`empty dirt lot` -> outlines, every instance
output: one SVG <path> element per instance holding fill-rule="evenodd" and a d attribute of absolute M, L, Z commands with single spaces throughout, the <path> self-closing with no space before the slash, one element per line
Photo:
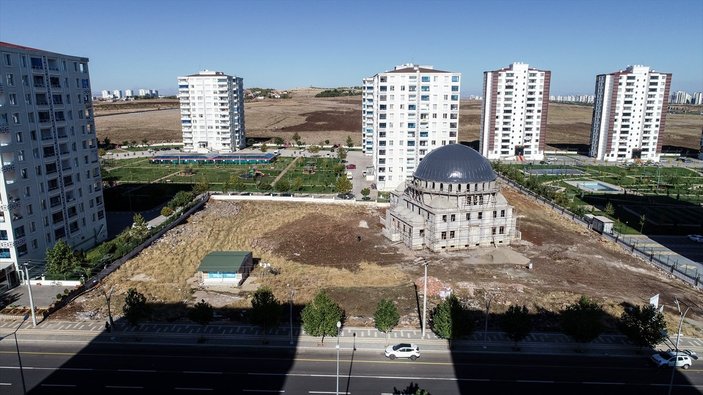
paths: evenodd
<path fill-rule="evenodd" d="M 490 248 L 451 253 L 432 254 L 427 251 L 410 251 L 399 245 L 390 243 L 382 236 L 379 218 L 385 210 L 360 207 L 261 202 L 211 202 L 185 224 L 177 227 L 109 277 L 105 285 L 116 289 L 113 306 L 121 306 L 124 294 L 129 287 L 136 287 L 154 304 L 189 304 L 204 298 L 217 307 L 250 307 L 249 295 L 260 285 L 271 286 L 279 300 L 288 301 L 289 285 L 296 290 L 295 303 L 304 305 L 319 289 L 326 289 L 345 308 L 350 324 L 369 324 L 377 301 L 382 297 L 396 300 L 403 314 L 404 325 L 417 325 L 417 303 L 414 284 L 421 284 L 422 268 L 414 259 L 422 256 L 429 260 L 431 302 L 435 303 L 439 289 L 449 287 L 470 305 L 480 310 L 487 291 L 495 295 L 492 309 L 498 313 L 511 304 L 526 304 L 533 311 L 558 311 L 581 295 L 587 295 L 604 304 L 610 313 L 620 315 L 622 302 L 645 304 L 652 295 L 659 293 L 663 304 L 672 306 L 674 295 L 687 303 L 703 304 L 700 293 L 669 277 L 589 231 L 573 224 L 512 190 L 505 190 L 506 197 L 518 210 L 523 240 L 510 247 Z M 255 257 L 272 265 L 277 275 L 257 267 L 242 291 L 233 289 L 205 290 L 198 286 L 194 273 L 203 256 L 214 250 L 252 250 Z M 95 318 L 103 317 L 105 313 L 104 301 L 98 292 L 92 291 L 58 314 Z M 666 311 L 671 324 L 676 321 L 670 306 Z M 528 261 L 534 264 L 531 271 L 525 266 Z"/>
<path fill-rule="evenodd" d="M 292 99 L 269 99 L 245 103 L 245 122 L 248 138 L 273 138 L 278 136 L 290 141 L 296 131 L 307 144 L 316 144 L 328 140 L 332 143 L 344 144 L 348 135 L 359 145 L 361 141 L 361 97 L 314 98 L 319 89 L 299 89 L 291 91 Z M 145 100 L 144 107 L 147 112 L 138 113 L 134 102 L 127 108 L 96 105 L 96 124 L 98 136 L 101 140 L 108 137 L 114 142 L 147 140 L 151 142 L 181 142 L 179 114 L 176 101 L 151 102 Z M 589 142 L 592 108 L 587 106 L 553 103 L 549 105 L 547 144 L 561 146 L 586 146 Z M 697 150 L 703 122 L 703 115 L 689 114 L 669 114 L 663 144 Z M 479 135 L 481 102 L 464 100 L 461 104 L 459 140 L 466 142 L 478 141 Z"/>

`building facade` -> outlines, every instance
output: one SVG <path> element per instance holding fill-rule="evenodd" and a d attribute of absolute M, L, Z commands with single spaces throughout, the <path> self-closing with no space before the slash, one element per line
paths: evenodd
<path fill-rule="evenodd" d="M 230 76 L 220 72 L 204 70 L 196 74 L 178 78 L 179 94 L 184 150 L 188 151 L 205 153 L 210 152 L 233 152 L 244 148 L 246 143 L 244 116 L 244 101 L 243 82 L 242 78 Z"/>
<path fill-rule="evenodd" d="M 390 206 L 386 213 L 383 234 L 392 241 L 401 241 L 413 250 L 427 248 L 433 251 L 456 250 L 508 244 L 512 241 L 521 238 L 516 226 L 516 215 L 502 194 L 489 161 L 471 148 L 458 144 L 453 144 L 438 148 L 428 154 L 415 171 L 412 179 L 390 194 Z"/>
<path fill-rule="evenodd" d="M 430 66 L 420 66 L 412 64 L 396 66 L 393 70 L 363 79 L 362 104 L 362 143 L 364 152 L 372 157 L 377 187 L 381 191 L 393 190 L 410 178 L 423 157 L 435 148 L 457 142 L 458 137 L 461 73 L 437 70 Z"/>
<path fill-rule="evenodd" d="M 659 161 L 665 128 L 672 74 L 652 71 L 648 66 L 635 65 L 614 73 L 598 75 L 596 79 L 595 98 L 590 139 L 590 156 L 600 160 L 611 162 L 622 162 L 634 160 L 644 160 Z"/>
<path fill-rule="evenodd" d="M 95 129 L 87 58 L 66 55 L 0 42 L 0 157 L 2 164 L 0 175 L 0 284 L 16 285 L 18 264 L 26 261 L 43 262 L 46 251 L 62 238 L 75 249 L 86 250 L 106 239 L 107 233 L 96 134 Z"/>
<path fill-rule="evenodd" d="M 484 71 L 484 98 L 482 106 L 480 133 L 480 153 L 488 159 L 521 160 L 543 160 L 546 141 L 548 108 L 551 77 L 551 71 L 534 69 L 523 63 L 513 63 L 508 67 L 493 71 Z"/>

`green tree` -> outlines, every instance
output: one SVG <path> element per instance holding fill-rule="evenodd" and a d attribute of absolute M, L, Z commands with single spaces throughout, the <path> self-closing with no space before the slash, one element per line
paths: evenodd
<path fill-rule="evenodd" d="M 428 391 L 419 387 L 419 384 L 412 382 L 405 388 L 399 389 L 395 386 L 392 393 L 394 395 L 430 395 L 432 394 Z"/>
<path fill-rule="evenodd" d="M 642 214 L 639 219 L 640 229 L 640 233 L 643 233 L 643 229 L 645 224 L 646 224 L 646 215 L 644 214 Z"/>
<path fill-rule="evenodd" d="M 469 319 L 467 311 L 461 304 L 456 296 L 452 294 L 436 306 L 431 315 L 431 329 L 441 338 L 448 339 L 451 346 L 451 340 L 460 338 L 468 335 L 474 331 L 474 323 Z"/>
<path fill-rule="evenodd" d="M 262 327 L 265 336 L 268 329 L 278 326 L 282 309 L 280 303 L 275 297 L 269 287 L 261 287 L 255 292 L 251 302 L 252 308 L 249 315 L 252 324 Z"/>
<path fill-rule="evenodd" d="M 297 133 L 299 132 L 295 132 L 293 136 L 292 137 L 293 141 L 294 141 L 299 145 L 298 143 L 300 142 L 301 138 L 299 134 Z"/>
<path fill-rule="evenodd" d="M 225 181 L 222 186 L 222 190 L 223 194 L 225 194 L 229 192 L 232 188 L 231 184 L 229 180 L 225 180 Z"/>
<path fill-rule="evenodd" d="M 604 313 L 602 307 L 585 296 L 581 296 L 578 302 L 570 305 L 560 313 L 560 318 L 561 326 L 565 333 L 570 336 L 579 343 L 586 343 L 591 341 L 598 337 L 602 332 L 604 328 L 602 321 L 602 317 Z"/>
<path fill-rule="evenodd" d="M 285 143 L 283 138 L 279 136 L 275 137 L 274 136 L 273 142 L 274 140 L 274 144 L 278 146 L 282 146 Z"/>
<path fill-rule="evenodd" d="M 204 326 L 208 324 L 213 320 L 214 316 L 214 308 L 207 302 L 201 299 L 201 301 L 195 304 L 188 312 L 188 316 L 191 321 L 195 322 Z"/>
<path fill-rule="evenodd" d="M 351 137 L 352 136 L 348 136 L 346 140 L 346 144 L 348 148 L 352 148 L 353 146 L 353 141 Z"/>
<path fill-rule="evenodd" d="M 131 235 L 133 238 L 141 241 L 143 239 L 148 235 L 149 231 L 147 222 L 144 218 L 140 213 L 136 213 L 133 217 L 133 224 L 131 230 Z"/>
<path fill-rule="evenodd" d="M 300 177 L 296 177 L 293 181 L 291 186 L 291 190 L 294 191 L 299 191 L 302 189 L 303 185 L 303 179 Z"/>
<path fill-rule="evenodd" d="M 635 306 L 630 309 L 626 309 L 623 313 L 620 320 L 620 329 L 632 342 L 641 347 L 652 347 L 665 339 L 666 324 L 663 314 L 656 309 L 653 305 L 647 305 L 643 307 L 639 306 Z"/>
<path fill-rule="evenodd" d="M 192 190 L 195 195 L 199 195 L 206 192 L 210 190 L 210 185 L 206 178 L 203 177 L 203 178 L 194 185 Z"/>
<path fill-rule="evenodd" d="M 263 191 L 268 191 L 272 189 L 273 188 L 271 184 L 263 182 L 259 184 L 258 188 Z"/>
<path fill-rule="evenodd" d="M 344 317 L 344 313 L 340 306 L 336 303 L 322 290 L 315 297 L 312 302 L 304 307 L 301 314 L 301 319 L 304 331 L 309 335 L 314 336 L 320 336 L 323 343 L 325 336 L 337 336 L 338 329 L 336 326 L 337 321 L 342 322 Z"/>
<path fill-rule="evenodd" d="M 614 215 L 615 211 L 613 206 L 611 202 L 607 202 L 605 209 L 605 212 L 608 216 L 612 217 Z"/>
<path fill-rule="evenodd" d="M 325 141 L 324 139 L 324 144 L 327 145 L 331 144 L 330 143 L 330 140 L 326 139 Z"/>
<path fill-rule="evenodd" d="M 317 145 L 312 145 L 308 147 L 308 150 L 309 152 L 314 154 L 319 152 L 320 151 L 320 147 Z"/>
<path fill-rule="evenodd" d="M 385 299 L 381 299 L 378 304 L 374 316 L 374 324 L 377 330 L 386 333 L 386 346 L 388 343 L 388 337 L 393 328 L 398 324 L 400 317 L 397 307 L 391 300 Z"/>
<path fill-rule="evenodd" d="M 123 307 L 123 313 L 125 318 L 131 325 L 135 326 L 145 319 L 149 317 L 149 308 L 146 302 L 146 297 L 134 288 L 129 288 L 125 300 Z"/>
<path fill-rule="evenodd" d="M 286 179 L 282 179 L 275 183 L 275 190 L 279 192 L 286 192 L 290 190 L 291 188 L 290 184 Z"/>
<path fill-rule="evenodd" d="M 111 141 L 109 137 L 105 137 L 103 141 L 103 146 L 106 148 L 104 149 L 109 149 L 111 144 Z"/>
<path fill-rule="evenodd" d="M 261 144 L 260 149 L 261 152 L 266 152 L 268 149 L 268 147 L 266 143 L 262 143 L 264 144 Z"/>
<path fill-rule="evenodd" d="M 524 306 L 511 305 L 501 319 L 501 328 L 514 343 L 516 348 L 518 343 L 524 339 L 529 334 L 532 329 L 532 321 L 529 315 L 528 307 Z"/>
<path fill-rule="evenodd" d="M 141 143 L 145 146 L 149 145 L 148 144 L 148 139 L 144 138 L 141 141 Z"/>
<path fill-rule="evenodd" d="M 352 182 L 344 176 L 340 176 L 337 180 L 335 186 L 337 192 L 340 193 L 347 193 L 351 191 L 353 187 Z"/>
<path fill-rule="evenodd" d="M 82 262 L 80 258 L 62 238 L 51 248 L 46 251 L 46 262 L 45 275 L 50 279 L 66 279 L 76 277 L 84 272 L 82 269 L 84 262 Z"/>
<path fill-rule="evenodd" d="M 98 150 L 98 154 L 101 158 L 102 157 L 106 154 L 106 150 L 103 148 L 99 148 Z"/>
<path fill-rule="evenodd" d="M 363 195 L 363 200 L 368 200 L 369 198 L 370 193 L 370 189 L 368 188 L 363 188 L 361 191 L 362 197 Z"/>
<path fill-rule="evenodd" d="M 246 185 L 244 181 L 238 176 L 235 175 L 230 178 L 230 182 L 232 186 L 233 189 L 237 191 L 243 191 L 246 189 Z"/>
<path fill-rule="evenodd" d="M 339 147 L 338 149 L 337 156 L 340 161 L 342 161 L 346 160 L 347 156 L 347 150 L 342 147 Z"/>

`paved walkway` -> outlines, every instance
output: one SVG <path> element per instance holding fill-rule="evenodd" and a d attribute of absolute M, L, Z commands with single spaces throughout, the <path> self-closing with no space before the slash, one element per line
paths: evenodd
<path fill-rule="evenodd" d="M 309 348 L 329 347 L 334 345 L 336 338 L 329 336 L 323 344 L 320 338 L 305 335 L 298 326 L 293 326 L 293 337 L 284 322 L 280 327 L 268 331 L 266 335 L 257 326 L 215 323 L 205 326 L 187 323 L 146 323 L 134 327 L 117 322 L 116 329 L 109 333 L 105 332 L 105 321 L 46 321 L 33 328 L 30 320 L 23 323 L 18 333 L 20 338 L 56 338 L 64 336 L 81 336 L 100 337 L 118 342 L 129 342 L 136 341 L 155 344 L 174 343 L 189 344 L 206 337 L 208 344 L 235 345 L 261 345 L 264 339 L 269 347 L 291 347 L 291 341 L 296 347 Z M 546 354 L 565 354 L 574 353 L 596 355 L 642 355 L 642 350 L 638 347 L 631 345 L 625 336 L 617 334 L 604 334 L 588 344 L 577 344 L 564 334 L 536 332 L 531 334 L 518 345 L 523 352 Z M 487 332 L 477 331 L 471 337 L 453 342 L 453 350 L 460 352 L 514 352 L 512 343 L 503 332 L 491 331 Z M 386 345 L 386 335 L 373 328 L 350 327 L 341 329 L 339 341 L 343 346 L 377 351 Z M 390 332 L 387 343 L 410 342 L 420 344 L 423 349 L 429 351 L 439 351 L 448 349 L 447 341 L 439 338 L 428 330 L 425 339 L 421 339 L 421 331 L 417 329 L 400 329 Z M 687 337 L 681 337 L 680 349 L 690 349 L 703 354 L 703 339 Z M 19 325 L 19 321 L 0 320 L 0 334 L 8 335 Z M 666 349 L 669 345 L 661 344 L 659 348 Z"/>

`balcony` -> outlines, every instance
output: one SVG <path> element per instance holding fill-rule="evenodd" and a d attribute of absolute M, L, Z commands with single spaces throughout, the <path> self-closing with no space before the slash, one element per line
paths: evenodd
<path fill-rule="evenodd" d="M 2 165 L 2 172 L 7 172 L 16 170 L 15 169 L 15 164 L 13 163 L 7 163 Z"/>

